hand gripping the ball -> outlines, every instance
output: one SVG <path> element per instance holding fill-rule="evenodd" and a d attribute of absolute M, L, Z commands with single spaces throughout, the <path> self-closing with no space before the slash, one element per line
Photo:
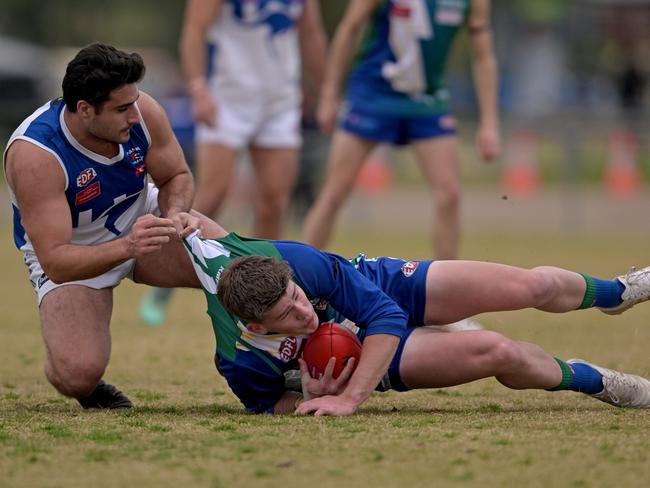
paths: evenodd
<path fill-rule="evenodd" d="M 356 358 L 350 358 L 341 372 L 336 378 L 333 376 L 336 364 L 336 357 L 331 357 L 327 364 L 324 373 L 318 378 L 312 378 L 308 371 L 308 367 L 305 361 L 301 357 L 299 360 L 300 369 L 303 386 L 303 396 L 305 400 L 326 395 L 338 395 L 345 389 L 347 383 L 353 372 L 356 365 Z"/>
<path fill-rule="evenodd" d="M 305 344 L 302 353 L 302 357 L 305 361 L 311 377 L 319 379 L 324 373 L 326 368 L 329 364 L 330 359 L 334 357 L 337 361 L 333 368 L 332 375 L 336 379 L 351 358 L 356 358 L 357 364 L 361 354 L 362 345 L 359 339 L 351 330 L 332 321 L 322 324 L 310 335 Z"/>

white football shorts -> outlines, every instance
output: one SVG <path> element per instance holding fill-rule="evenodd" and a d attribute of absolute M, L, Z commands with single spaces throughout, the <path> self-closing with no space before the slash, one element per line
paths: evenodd
<path fill-rule="evenodd" d="M 249 103 L 239 102 L 226 102 L 222 100 L 217 100 L 218 111 L 216 127 L 211 127 L 204 124 L 198 124 L 196 131 L 196 143 L 219 143 L 234 149 L 239 149 L 251 145 L 267 148 L 299 148 L 302 141 L 300 123 L 301 112 L 299 107 L 284 101 L 276 103 L 260 103 L 254 100 Z"/>

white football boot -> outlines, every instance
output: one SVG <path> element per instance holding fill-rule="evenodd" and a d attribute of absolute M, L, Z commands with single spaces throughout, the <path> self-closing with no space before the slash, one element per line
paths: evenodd
<path fill-rule="evenodd" d="M 603 312 L 607 314 L 616 315 L 622 313 L 636 304 L 650 299 L 650 266 L 639 270 L 633 267 L 630 270 L 626 275 L 622 275 L 616 278 L 624 285 L 625 289 L 621 295 L 622 303 L 617 306 L 609 308 L 598 308 Z"/>
<path fill-rule="evenodd" d="M 599 393 L 590 396 L 617 407 L 636 408 L 650 408 L 650 381 L 642 377 L 636 375 L 623 373 L 598 366 L 580 359 L 569 359 L 566 364 L 574 364 L 579 363 L 587 365 L 594 368 L 602 374 L 603 390 Z"/>

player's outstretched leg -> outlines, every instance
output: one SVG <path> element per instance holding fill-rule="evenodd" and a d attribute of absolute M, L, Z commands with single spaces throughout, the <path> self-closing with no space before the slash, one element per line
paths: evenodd
<path fill-rule="evenodd" d="M 604 402 L 618 407 L 637 408 L 650 408 L 650 381 L 637 375 L 623 373 L 598 366 L 580 359 L 571 359 L 566 362 L 572 369 L 583 368 L 590 368 L 596 371 L 602 375 L 602 380 L 603 390 L 597 393 L 587 393 L 591 396 Z"/>
<path fill-rule="evenodd" d="M 621 303 L 616 306 L 610 307 L 599 307 L 599 309 L 605 313 L 614 315 L 622 313 L 636 304 L 650 299 L 650 266 L 637 270 L 633 268 L 625 275 L 621 275 L 616 278 L 625 288 L 621 296 Z"/>
<path fill-rule="evenodd" d="M 129 398 L 113 385 L 106 383 L 101 379 L 94 391 L 87 397 L 82 399 L 78 399 L 78 401 L 84 409 L 104 409 L 131 408 L 133 405 Z"/>

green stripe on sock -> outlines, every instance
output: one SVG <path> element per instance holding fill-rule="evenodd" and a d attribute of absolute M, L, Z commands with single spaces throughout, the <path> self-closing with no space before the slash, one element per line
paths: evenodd
<path fill-rule="evenodd" d="M 547 391 L 551 391 L 566 390 L 570 382 L 573 377 L 573 372 L 568 364 L 559 358 L 556 357 L 554 358 L 560 367 L 562 371 L 562 379 L 559 385 Z"/>
<path fill-rule="evenodd" d="M 580 273 L 584 279 L 586 283 L 586 288 L 584 296 L 581 305 L 576 309 L 584 309 L 592 307 L 595 299 L 596 291 L 596 287 L 593 279 L 591 276 Z"/>

